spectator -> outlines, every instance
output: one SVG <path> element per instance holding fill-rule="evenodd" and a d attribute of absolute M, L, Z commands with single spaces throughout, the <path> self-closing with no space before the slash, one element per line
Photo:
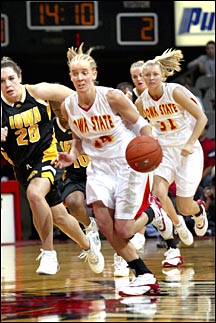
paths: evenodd
<path fill-rule="evenodd" d="M 205 110 L 202 99 L 202 94 L 201 90 L 198 89 L 199 93 L 197 92 L 197 88 L 195 87 L 193 87 L 193 80 L 190 75 L 186 75 L 182 77 L 179 83 L 184 86 L 195 95 L 201 106 L 203 111 L 205 112 Z"/>
<path fill-rule="evenodd" d="M 208 221 L 208 229 L 206 233 L 206 235 L 215 235 L 215 174 L 216 173 L 212 172 L 211 182 L 209 187 L 205 187 L 203 191 L 203 198 L 204 198 L 206 203 L 205 208 L 207 213 Z M 212 169 L 215 170 L 215 167 Z"/>
<path fill-rule="evenodd" d="M 211 174 L 212 170 L 215 165 L 215 142 L 214 140 L 207 137 L 207 133 L 209 126 L 207 123 L 201 134 L 199 138 L 203 151 L 204 157 L 204 163 L 202 177 L 199 187 L 196 193 L 196 197 L 199 199 L 202 194 L 203 190 L 205 187 L 209 187 L 211 182 L 212 177 Z"/>
<path fill-rule="evenodd" d="M 208 221 L 208 228 L 205 235 L 215 235 L 215 167 L 213 167 L 211 174 L 211 178 L 210 185 L 203 188 L 201 197 L 205 202 L 205 210 L 207 215 Z M 185 219 L 188 227 L 194 236 L 195 235 L 194 228 L 194 221 L 192 217 L 188 217 Z"/>
<path fill-rule="evenodd" d="M 198 74 L 209 76 L 215 76 L 215 41 L 208 41 L 205 48 L 205 54 L 201 55 L 187 64 L 187 68 L 191 71 L 196 72 L 198 71 Z"/>

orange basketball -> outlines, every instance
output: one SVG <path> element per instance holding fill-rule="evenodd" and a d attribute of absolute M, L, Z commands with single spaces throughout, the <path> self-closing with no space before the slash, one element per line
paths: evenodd
<path fill-rule="evenodd" d="M 132 168 L 137 171 L 140 172 L 144 173 L 152 171 L 158 167 L 162 160 L 163 152 L 162 154 L 162 149 L 160 145 L 157 140 L 149 136 L 139 136 L 134 138 L 133 138 L 129 143 L 126 149 L 126 159 L 131 168 Z"/>

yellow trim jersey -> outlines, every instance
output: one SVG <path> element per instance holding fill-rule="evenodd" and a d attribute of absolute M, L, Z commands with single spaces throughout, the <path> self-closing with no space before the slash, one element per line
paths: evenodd
<path fill-rule="evenodd" d="M 86 181 L 86 167 L 88 166 L 89 162 L 89 157 L 85 154 L 81 154 L 73 164 L 67 167 L 66 168 L 66 177 L 79 180 L 82 181 Z M 62 127 L 57 117 L 53 118 L 53 123 L 55 131 L 56 138 L 59 143 L 62 150 L 66 152 L 69 152 L 71 147 L 71 143 L 73 139 L 72 137 L 72 133 L 71 129 L 66 129 Z"/>
<path fill-rule="evenodd" d="M 2 110 L 2 127 L 8 126 L 8 134 L 6 142 L 1 142 L 1 153 L 11 164 L 17 167 L 21 167 L 27 164 L 32 164 L 36 160 L 40 159 L 43 161 L 54 159 L 57 155 L 56 144 L 57 140 L 56 140 L 53 128 L 53 124 L 51 121 L 51 108 L 47 102 L 38 98 L 34 98 L 30 93 L 27 85 L 21 85 L 23 94 L 21 101 L 12 105 L 8 103 L 4 97 L 1 98 Z M 53 147 L 53 150 L 48 148 Z"/>

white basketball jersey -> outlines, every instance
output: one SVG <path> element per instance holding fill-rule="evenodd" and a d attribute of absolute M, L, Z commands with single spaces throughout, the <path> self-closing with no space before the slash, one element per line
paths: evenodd
<path fill-rule="evenodd" d="M 92 106 L 88 109 L 81 108 L 78 104 L 78 96 L 76 92 L 69 96 L 65 101 L 65 105 L 68 115 L 70 128 L 82 141 L 83 151 L 91 158 L 106 158 L 110 159 L 122 157 L 125 157 L 125 150 L 130 140 L 136 136 L 131 130 L 127 128 L 124 122 L 120 116 L 114 114 L 107 100 L 106 95 L 109 90 L 120 91 L 115 89 L 101 86 L 96 86 L 96 97 Z"/>
<path fill-rule="evenodd" d="M 161 145 L 170 146 L 182 145 L 187 141 L 191 134 L 193 130 L 196 121 L 194 117 L 190 114 L 178 104 L 175 101 L 172 94 L 175 88 L 179 88 L 192 100 L 197 104 L 197 108 L 202 109 L 201 103 L 197 100 L 196 96 L 191 93 L 188 89 L 181 85 L 176 83 L 162 83 L 163 89 L 163 93 L 162 97 L 156 100 L 152 98 L 149 94 L 147 88 L 140 96 L 142 100 L 143 108 L 145 116 L 150 122 L 152 126 L 152 131 L 154 136 L 157 137 Z"/>

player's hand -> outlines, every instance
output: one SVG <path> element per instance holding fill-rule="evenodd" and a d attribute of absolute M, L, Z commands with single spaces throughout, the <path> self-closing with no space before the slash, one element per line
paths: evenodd
<path fill-rule="evenodd" d="M 193 145 L 188 143 L 186 144 L 182 147 L 181 154 L 182 156 L 187 157 L 189 155 L 193 153 Z"/>
<path fill-rule="evenodd" d="M 73 156 L 72 156 L 69 154 L 65 152 L 60 152 L 57 157 L 56 159 L 52 160 L 51 164 L 54 165 L 55 168 L 57 168 L 57 167 L 61 169 L 69 166 L 75 161 Z"/>

